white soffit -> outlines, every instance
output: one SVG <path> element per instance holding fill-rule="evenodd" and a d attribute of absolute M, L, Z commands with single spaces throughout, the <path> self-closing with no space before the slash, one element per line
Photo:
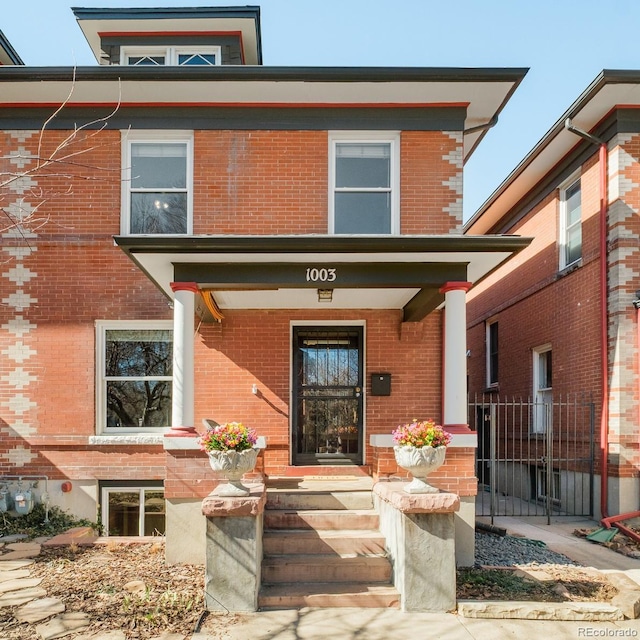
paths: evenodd
<path fill-rule="evenodd" d="M 582 139 L 564 128 L 565 114 L 546 134 L 492 195 L 479 211 L 483 212 L 476 221 L 471 219 L 467 230 L 475 236 L 488 232 L 504 213 L 516 206 L 518 202 L 546 176 L 550 170 L 560 162 Z M 596 126 L 615 108 L 629 106 L 637 107 L 640 103 L 640 84 L 635 83 L 605 84 L 595 95 L 570 116 L 574 126 L 589 133 Z"/>
<path fill-rule="evenodd" d="M 132 256 L 169 297 L 174 297 L 170 285 L 174 277 L 173 265 L 178 263 L 187 264 L 204 264 L 255 263 L 257 268 L 262 264 L 285 263 L 295 263 L 315 265 L 329 265 L 333 263 L 391 263 L 395 262 L 468 263 L 467 277 L 470 282 L 476 282 L 513 254 L 509 251 L 421 253 L 311 253 L 271 254 L 249 253 L 154 253 L 133 251 Z M 393 291 L 412 291 L 405 289 L 386 289 L 381 296 L 386 300 L 390 300 Z M 384 302 L 392 306 L 371 307 L 371 303 L 364 308 L 396 308 L 394 304 Z M 362 289 L 363 294 L 370 298 L 373 289 Z M 233 294 L 256 295 L 256 292 L 234 292 Z M 402 300 L 405 293 L 399 293 L 396 301 Z M 347 289 L 350 296 L 355 290 Z M 359 304 L 352 308 L 362 308 Z"/>

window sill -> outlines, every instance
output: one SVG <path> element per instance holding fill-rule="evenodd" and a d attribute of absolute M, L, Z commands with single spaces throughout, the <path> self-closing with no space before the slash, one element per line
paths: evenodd
<path fill-rule="evenodd" d="M 557 280 L 568 275 L 574 271 L 582 267 L 583 262 L 581 257 L 580 259 L 573 263 L 559 270 L 556 276 Z"/>
<path fill-rule="evenodd" d="M 163 433 L 154 433 L 152 434 L 121 434 L 117 435 L 107 434 L 98 435 L 89 437 L 89 445 L 105 446 L 138 445 L 144 446 L 153 445 L 162 445 L 164 437 Z"/>
<path fill-rule="evenodd" d="M 482 392 L 484 394 L 498 394 L 499 392 L 499 384 L 495 384 L 485 388 Z"/>

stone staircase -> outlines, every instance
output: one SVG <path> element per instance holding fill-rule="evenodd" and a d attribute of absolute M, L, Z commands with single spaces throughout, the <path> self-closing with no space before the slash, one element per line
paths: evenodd
<path fill-rule="evenodd" d="M 379 518 L 373 507 L 371 478 L 337 478 L 327 479 L 271 479 L 267 485 L 267 500 L 264 518 L 262 585 L 259 596 L 259 608 L 265 609 L 312 607 L 399 607 L 400 595 L 391 583 L 391 566 L 385 554 L 385 540 L 378 530 Z"/>

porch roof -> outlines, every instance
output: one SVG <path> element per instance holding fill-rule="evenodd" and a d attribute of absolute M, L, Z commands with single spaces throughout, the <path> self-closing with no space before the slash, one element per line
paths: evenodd
<path fill-rule="evenodd" d="M 171 282 L 194 282 L 201 291 L 210 291 L 220 310 L 236 309 L 402 309 L 404 321 L 419 321 L 445 301 L 439 289 L 449 281 L 476 282 L 531 242 L 531 238 L 515 236 L 340 236 L 331 235 L 259 236 L 116 236 L 114 241 L 169 299 L 173 298 Z M 319 302 L 318 289 L 332 289 L 331 302 Z"/>

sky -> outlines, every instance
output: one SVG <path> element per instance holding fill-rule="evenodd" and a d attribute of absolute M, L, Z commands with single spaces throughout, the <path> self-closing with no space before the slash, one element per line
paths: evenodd
<path fill-rule="evenodd" d="M 640 26 L 640 0 L 398 0 L 140 0 L 3 0 L 0 15 L 0 29 L 28 66 L 80 66 L 97 64 L 69 7 L 148 7 L 260 5 L 264 66 L 282 66 L 523 67 L 531 69 L 503 111 L 497 125 L 489 131 L 464 168 L 464 217 L 467 221 L 603 69 L 640 69 L 640 50 L 637 33 Z"/>

